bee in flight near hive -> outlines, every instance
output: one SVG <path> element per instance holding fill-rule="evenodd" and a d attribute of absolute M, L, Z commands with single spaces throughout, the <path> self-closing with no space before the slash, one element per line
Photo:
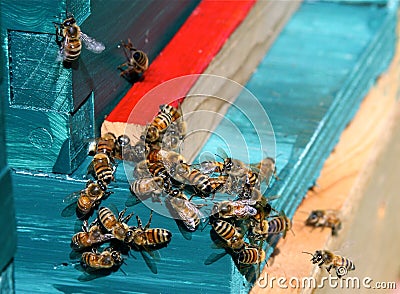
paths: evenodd
<path fill-rule="evenodd" d="M 337 255 L 330 251 L 326 250 L 317 250 L 314 254 L 307 252 L 303 252 L 312 256 L 311 260 L 313 264 L 317 264 L 320 268 L 324 265 L 329 274 L 331 269 L 335 269 L 337 277 L 340 278 L 346 275 L 348 271 L 355 270 L 355 265 L 350 259 Z"/>
<path fill-rule="evenodd" d="M 141 74 L 146 71 L 148 67 L 149 61 L 147 54 L 140 50 L 134 47 L 130 39 L 128 39 L 128 43 L 121 41 L 121 45 L 117 46 L 123 48 L 125 56 L 127 60 L 126 62 L 118 66 L 118 69 L 122 70 L 119 76 L 125 76 L 131 78 L 137 77 Z"/>
<path fill-rule="evenodd" d="M 69 17 L 67 13 L 67 18 L 61 23 L 54 23 L 56 30 L 56 42 L 59 47 L 59 53 L 60 59 L 67 63 L 72 63 L 78 59 L 80 55 L 82 46 L 82 40 L 87 49 L 95 53 L 101 53 L 105 48 L 104 44 L 95 40 L 82 32 L 80 28 L 77 24 L 75 19 L 73 15 L 69 14 Z"/>
<path fill-rule="evenodd" d="M 330 227 L 332 231 L 332 236 L 336 236 L 338 231 L 341 227 L 341 220 L 340 220 L 338 211 L 332 210 L 313 210 L 308 217 L 306 221 L 306 225 L 308 226 L 319 227 Z"/>

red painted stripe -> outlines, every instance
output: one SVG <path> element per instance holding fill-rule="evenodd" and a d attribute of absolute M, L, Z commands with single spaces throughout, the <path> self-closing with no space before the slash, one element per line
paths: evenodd
<path fill-rule="evenodd" d="M 235 0 L 225 1 L 203 0 L 192 13 L 184 24 L 159 55 L 151 64 L 149 68 L 144 75 L 144 80 L 133 85 L 133 86 L 106 119 L 108 122 L 126 122 L 144 125 L 150 121 L 158 110 L 158 106 L 164 103 L 168 103 L 169 97 L 159 98 L 143 103 L 136 105 L 140 99 L 153 88 L 168 80 L 190 74 L 201 74 L 219 51 L 227 39 L 246 16 L 250 9 L 254 4 L 256 0 L 240 1 Z M 189 91 L 195 80 L 193 80 L 181 86 L 180 92 L 182 98 Z M 135 105 L 135 113 L 140 113 L 141 116 L 129 117 Z"/>

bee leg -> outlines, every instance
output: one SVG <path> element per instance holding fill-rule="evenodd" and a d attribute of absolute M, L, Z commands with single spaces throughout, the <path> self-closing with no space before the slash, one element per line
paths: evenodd
<path fill-rule="evenodd" d="M 134 214 L 133 212 L 131 213 L 121 220 L 121 222 L 127 223 L 131 218 Z"/>
<path fill-rule="evenodd" d="M 126 63 L 123 63 L 116 68 L 123 70 L 122 69 L 123 67 L 128 66 L 128 62 L 124 62 Z"/>
<path fill-rule="evenodd" d="M 58 28 L 57 24 L 54 24 L 56 31 L 56 40 L 55 40 L 57 45 L 61 48 L 62 44 L 61 40 L 59 40 L 59 26 Z"/>
<path fill-rule="evenodd" d="M 89 227 L 88 222 L 87 220 L 84 220 L 82 224 L 82 231 L 86 233 L 89 231 Z"/>
<path fill-rule="evenodd" d="M 150 226 L 150 225 L 152 218 L 153 214 L 153 210 L 151 210 L 150 215 L 148 222 L 145 226 L 144 229 L 148 229 Z"/>
<path fill-rule="evenodd" d="M 121 222 L 122 222 L 122 219 L 127 209 L 126 206 L 120 213 L 119 211 L 118 217 L 118 221 Z"/>

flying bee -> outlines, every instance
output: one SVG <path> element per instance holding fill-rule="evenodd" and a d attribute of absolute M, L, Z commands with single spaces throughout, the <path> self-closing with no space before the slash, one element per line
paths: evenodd
<path fill-rule="evenodd" d="M 241 250 L 237 253 L 237 262 L 240 264 L 259 264 L 266 259 L 266 254 L 264 250 L 260 247 L 253 246 L 247 243 L 245 243 L 245 244 Z"/>
<path fill-rule="evenodd" d="M 94 249 L 90 252 L 83 252 L 81 259 L 82 265 L 85 269 L 89 268 L 93 270 L 108 269 L 120 266 L 123 262 L 123 258 L 120 252 L 112 250 L 111 248 L 106 248 L 103 252 L 99 253 Z"/>
<path fill-rule="evenodd" d="M 355 270 L 355 266 L 353 262 L 349 259 L 335 254 L 330 251 L 326 250 L 317 250 L 314 254 L 307 252 L 303 252 L 312 256 L 311 260 L 313 264 L 317 264 L 320 268 L 324 265 L 329 274 L 331 269 L 335 269 L 337 277 L 340 278 L 347 274 L 348 271 Z"/>
<path fill-rule="evenodd" d="M 268 234 L 275 234 L 282 233 L 283 238 L 287 237 L 286 236 L 287 231 L 291 230 L 292 226 L 292 223 L 290 219 L 285 215 L 284 211 L 281 211 L 280 215 L 272 217 L 268 222 Z"/>
<path fill-rule="evenodd" d="M 249 201 L 243 200 L 239 200 L 235 201 L 222 201 L 215 204 L 212 210 L 212 215 L 218 218 L 228 218 L 243 219 L 247 219 L 252 216 L 254 216 L 259 212 L 255 208 L 249 205 Z"/>
<path fill-rule="evenodd" d="M 79 219 L 85 218 L 98 206 L 101 201 L 108 197 L 112 193 L 106 191 L 107 188 L 102 181 L 92 182 L 94 181 L 90 180 L 86 184 L 86 188 L 80 191 L 71 194 L 64 199 L 63 202 L 73 202 L 63 210 L 61 214 L 66 217 L 71 216 L 76 212 Z"/>
<path fill-rule="evenodd" d="M 163 192 L 165 190 L 169 190 L 168 182 L 164 182 L 163 177 L 150 177 L 146 178 L 141 178 L 133 181 L 130 186 L 130 191 L 137 197 L 142 201 L 150 197 L 151 197 L 154 202 L 161 202 L 159 197 Z"/>
<path fill-rule="evenodd" d="M 88 173 L 91 173 L 98 181 L 102 181 L 103 182 L 107 185 L 111 183 L 110 182 L 115 180 L 114 177 L 115 168 L 112 164 L 109 157 L 106 154 L 102 153 L 98 153 L 96 154 L 95 154 L 91 163 L 88 168 Z"/>
<path fill-rule="evenodd" d="M 170 194 L 165 200 L 167 207 L 170 211 L 173 217 L 177 220 L 182 222 L 186 230 L 192 232 L 196 231 L 200 224 L 201 220 L 203 216 L 199 209 L 199 206 L 191 202 L 181 191 L 177 190 L 173 190 Z"/>
<path fill-rule="evenodd" d="M 332 235 L 336 236 L 338 231 L 341 227 L 341 220 L 340 220 L 338 211 L 332 210 L 313 210 L 308 217 L 306 221 L 306 225 L 316 227 L 330 227 L 332 231 Z"/>
<path fill-rule="evenodd" d="M 59 47 L 59 52 L 60 56 L 64 62 L 71 63 L 75 61 L 79 58 L 81 52 L 82 44 L 82 40 L 87 49 L 95 53 L 101 53 L 105 48 L 104 44 L 101 43 L 83 33 L 80 28 L 77 24 L 75 18 L 71 15 L 65 19 L 62 23 L 54 23 L 56 30 L 56 42 Z"/>
<path fill-rule="evenodd" d="M 126 62 L 118 66 L 118 69 L 122 70 L 119 76 L 126 76 L 130 77 L 136 75 L 140 75 L 148 69 L 149 61 L 147 54 L 140 50 L 134 47 L 130 39 L 128 39 L 128 43 L 121 41 L 122 49 L 123 47 L 124 54 L 127 60 Z"/>
<path fill-rule="evenodd" d="M 132 230 L 128 227 L 127 223 L 132 216 L 134 214 L 132 213 L 124 217 L 125 211 L 126 213 L 126 208 L 119 213 L 117 219 L 113 212 L 109 208 L 105 207 L 101 207 L 98 212 L 98 220 L 103 227 L 109 232 L 117 239 L 126 243 L 129 238 L 131 238 L 132 234 L 133 234 Z"/>
<path fill-rule="evenodd" d="M 214 230 L 217 234 L 220 237 L 225 241 L 228 247 L 233 249 L 234 250 L 239 250 L 243 248 L 245 244 L 243 237 L 243 236 L 238 230 L 235 226 L 226 221 L 218 219 L 212 221 L 211 224 Z"/>
<path fill-rule="evenodd" d="M 84 220 L 82 227 L 82 231 L 77 233 L 72 237 L 71 242 L 71 248 L 78 251 L 86 248 L 94 246 L 109 240 L 113 238 L 113 234 L 103 234 L 100 228 L 97 224 L 91 224 L 89 229 L 87 220 Z"/>
<path fill-rule="evenodd" d="M 141 219 L 137 215 L 137 219 L 138 227 L 131 227 L 132 232 L 133 232 L 130 236 L 127 241 L 131 246 L 142 248 L 146 250 L 157 249 L 166 246 L 171 240 L 172 235 L 170 231 L 165 229 L 159 228 L 149 228 L 152 218 L 153 211 L 151 211 L 148 223 L 143 227 Z"/>

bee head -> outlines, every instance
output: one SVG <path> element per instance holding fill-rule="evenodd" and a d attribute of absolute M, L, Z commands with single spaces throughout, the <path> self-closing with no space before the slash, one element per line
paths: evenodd
<path fill-rule="evenodd" d="M 76 21 L 74 17 L 72 16 L 74 15 L 70 15 L 68 18 L 63 21 L 63 26 L 68 27 L 73 25 L 76 24 Z"/>

